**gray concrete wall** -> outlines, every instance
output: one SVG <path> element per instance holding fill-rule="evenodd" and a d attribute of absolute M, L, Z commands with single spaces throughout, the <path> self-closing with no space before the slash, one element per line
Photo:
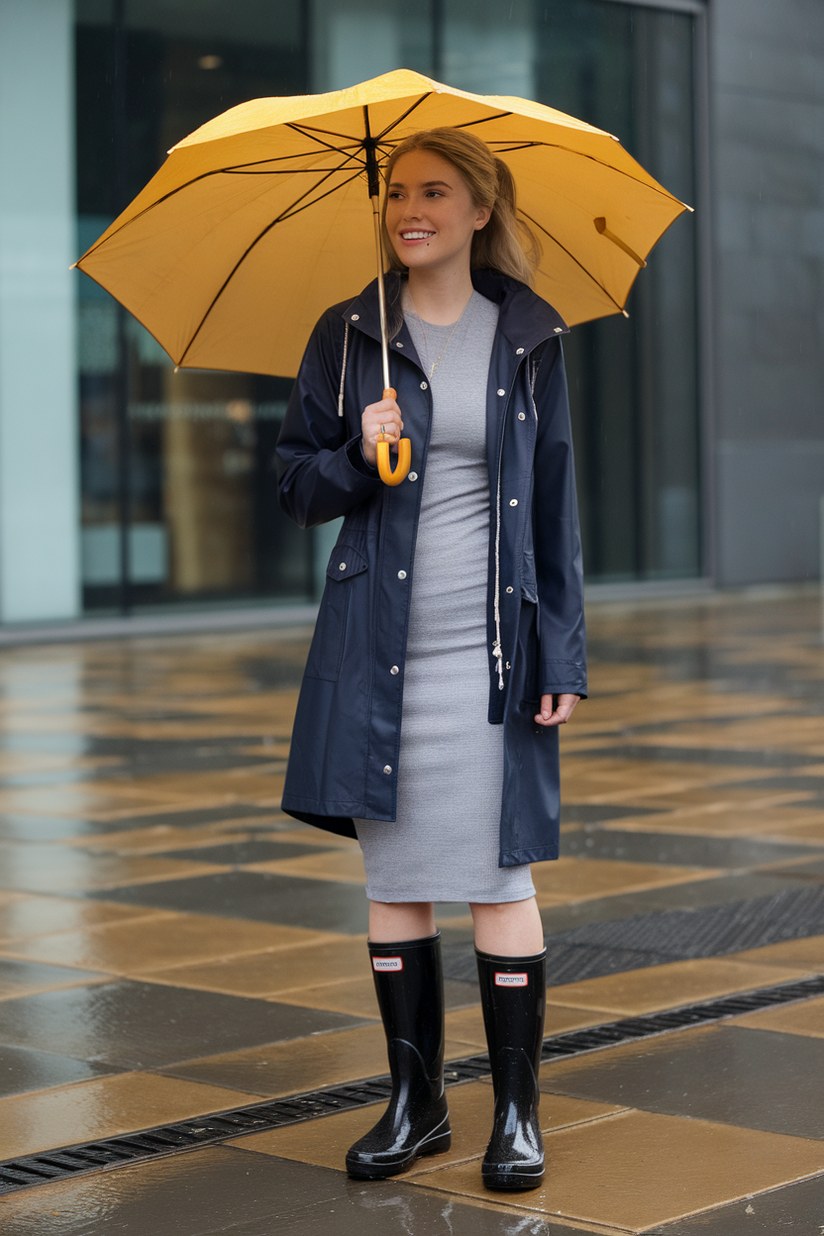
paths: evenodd
<path fill-rule="evenodd" d="M 816 579 L 819 569 L 819 497 L 824 494 L 824 2 L 820 0 L 710 0 L 711 93 L 716 223 L 716 538 L 719 584 Z"/>

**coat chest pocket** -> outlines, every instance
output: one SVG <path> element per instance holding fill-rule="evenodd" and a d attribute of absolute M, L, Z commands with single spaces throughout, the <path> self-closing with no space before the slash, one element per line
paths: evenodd
<path fill-rule="evenodd" d="M 352 589 L 352 580 L 366 571 L 368 564 L 363 554 L 351 546 L 339 543 L 334 547 L 326 572 L 326 584 L 321 601 L 313 638 L 306 664 L 305 676 L 330 681 L 337 681 L 339 675 Z"/>

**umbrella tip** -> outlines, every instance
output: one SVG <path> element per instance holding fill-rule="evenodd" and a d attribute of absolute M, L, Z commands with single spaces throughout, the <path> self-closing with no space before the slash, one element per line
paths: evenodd
<path fill-rule="evenodd" d="M 622 309 L 622 313 L 625 318 L 629 319 L 630 315 L 626 309 Z"/>

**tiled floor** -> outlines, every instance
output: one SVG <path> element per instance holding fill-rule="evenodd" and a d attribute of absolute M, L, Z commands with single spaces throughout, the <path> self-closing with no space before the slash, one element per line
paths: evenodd
<path fill-rule="evenodd" d="M 346 840 L 299 826 L 278 810 L 306 631 L 17 649 L 0 656 L 0 1160 L 42 1152 L 385 1072 L 383 1039 L 365 960 L 366 906 L 359 852 Z M 550 946 L 549 1034 L 824 973 L 824 665 L 819 598 L 802 594 L 592 608 L 592 694 L 565 733 L 563 857 L 534 871 Z M 544 1065 L 541 1081 L 549 1169 L 543 1189 L 513 1196 L 484 1193 L 478 1172 L 491 1114 L 491 1088 L 486 1080 L 452 1088 L 453 1149 L 393 1181 L 367 1185 L 345 1178 L 342 1153 L 376 1117 L 375 1107 L 353 1110 L 173 1156 L 23 1190 L 1 1200 L 3 1236 L 168 1236 L 410 1232 L 418 1236 L 505 1236 L 584 1232 L 724 1236 L 792 1230 L 816 1236 L 824 1226 L 824 1001 L 813 999 Z M 466 906 L 439 907 L 447 977 L 447 1051 L 452 1059 L 484 1050 Z"/>

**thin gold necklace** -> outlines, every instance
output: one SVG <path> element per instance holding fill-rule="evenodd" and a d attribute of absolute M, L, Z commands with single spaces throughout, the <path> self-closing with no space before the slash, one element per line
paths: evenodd
<path fill-rule="evenodd" d="M 423 332 L 425 357 L 425 367 L 428 368 L 428 376 L 431 381 L 436 370 L 455 332 L 460 324 L 472 297 L 470 296 L 459 317 L 453 326 L 443 346 L 434 363 L 429 367 L 430 351 L 429 353 L 428 337 L 425 320 L 417 314 Z"/>

